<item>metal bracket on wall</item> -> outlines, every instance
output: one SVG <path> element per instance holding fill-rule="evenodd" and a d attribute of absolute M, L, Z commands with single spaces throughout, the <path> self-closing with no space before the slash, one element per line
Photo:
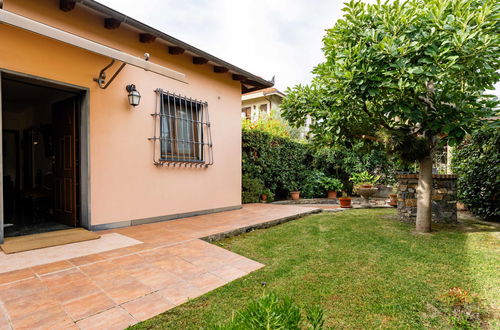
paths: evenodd
<path fill-rule="evenodd" d="M 100 71 L 99 76 L 98 78 L 94 78 L 94 81 L 96 81 L 101 89 L 106 89 L 112 82 L 117 76 L 125 66 L 127 63 L 123 62 L 117 70 L 112 76 L 108 82 L 106 82 L 106 70 L 110 68 L 115 62 L 115 60 L 112 60 L 109 64 Z"/>

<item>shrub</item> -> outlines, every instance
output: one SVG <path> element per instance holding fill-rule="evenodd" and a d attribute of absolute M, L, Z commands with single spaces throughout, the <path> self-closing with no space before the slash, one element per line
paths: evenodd
<path fill-rule="evenodd" d="M 262 193 L 265 189 L 264 184 L 261 180 L 257 178 L 253 178 L 247 175 L 243 175 L 242 180 L 242 203 L 256 203 L 260 201 L 260 197 Z"/>
<path fill-rule="evenodd" d="M 292 186 L 293 182 L 302 187 L 311 170 L 309 165 L 310 161 L 310 149 L 308 145 L 291 140 L 293 139 L 277 136 L 263 131 L 252 129 L 243 129 L 242 134 L 242 168 L 243 174 L 251 177 L 260 179 L 263 183 L 265 187 L 269 188 L 277 198 L 286 198 L 291 190 L 296 188 Z"/>
<path fill-rule="evenodd" d="M 346 185 L 353 173 L 357 173 L 367 171 L 372 174 L 380 176 L 380 183 L 387 184 L 392 184 L 396 182 L 394 172 L 402 167 L 400 163 L 391 158 L 381 149 L 366 149 L 362 143 L 358 143 L 349 148 L 339 146 L 328 148 L 321 148 L 314 151 L 313 156 L 313 161 L 312 166 L 328 175 L 339 179 Z"/>
<path fill-rule="evenodd" d="M 325 177 L 321 179 L 320 183 L 324 189 L 324 190 L 329 191 L 339 191 L 343 190 L 343 185 L 341 181 L 335 178 L 325 176 Z"/>
<path fill-rule="evenodd" d="M 307 198 L 324 197 L 326 193 L 326 191 L 322 183 L 323 179 L 327 178 L 326 174 L 318 170 L 309 171 L 304 183 L 301 193 L 303 198 Z"/>
<path fill-rule="evenodd" d="M 497 128 L 485 126 L 465 139 L 462 144 L 455 148 L 453 155 L 452 166 L 453 172 L 458 175 L 457 186 L 457 191 L 458 199 L 465 204 L 472 213 L 486 219 L 500 219 L 500 130 Z"/>
<path fill-rule="evenodd" d="M 236 313 L 228 323 L 211 327 L 211 329 L 226 330 L 255 329 L 286 329 L 295 330 L 303 329 L 305 326 L 311 329 L 319 330 L 323 328 L 324 321 L 324 317 L 322 309 L 317 307 L 309 309 L 306 313 L 305 321 L 302 316 L 301 309 L 289 298 L 283 298 L 279 297 L 275 294 L 271 293 L 266 295 L 259 299 L 250 303 L 246 309 Z"/>

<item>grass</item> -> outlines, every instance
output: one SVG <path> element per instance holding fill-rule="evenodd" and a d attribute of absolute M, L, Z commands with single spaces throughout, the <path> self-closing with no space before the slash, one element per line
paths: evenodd
<path fill-rule="evenodd" d="M 499 231 L 496 225 L 487 225 L 471 221 L 459 226 L 438 226 L 432 235 L 416 235 L 412 233 L 413 225 L 394 221 L 395 210 L 373 209 L 314 215 L 278 226 L 227 239 L 216 243 L 220 246 L 265 264 L 265 267 L 247 276 L 142 323 L 135 325 L 133 329 L 198 329 L 229 320 L 234 311 L 243 309 L 250 301 L 262 296 L 264 292 L 271 292 L 290 297 L 302 307 L 320 305 L 325 311 L 325 326 L 337 328 L 396 328 L 401 329 L 450 328 L 450 316 L 439 307 L 441 297 L 455 286 L 476 294 L 484 303 L 484 311 L 490 312 L 486 321 L 490 328 L 500 327 L 496 312 L 500 301 L 500 258 Z"/>

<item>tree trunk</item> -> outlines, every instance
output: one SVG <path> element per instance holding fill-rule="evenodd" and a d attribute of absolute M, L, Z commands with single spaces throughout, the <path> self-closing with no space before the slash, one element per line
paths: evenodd
<path fill-rule="evenodd" d="M 433 183 L 432 174 L 432 159 L 431 155 L 430 155 L 418 161 L 420 166 L 417 190 L 417 205 L 416 228 L 416 232 L 421 233 L 427 233 L 431 231 L 431 220 L 432 214 L 431 207 L 432 187 Z"/>

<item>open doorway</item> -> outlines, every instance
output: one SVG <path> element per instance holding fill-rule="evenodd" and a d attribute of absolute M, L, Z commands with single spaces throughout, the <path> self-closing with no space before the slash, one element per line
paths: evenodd
<path fill-rule="evenodd" d="M 2 106 L 2 161 L 4 217 L 3 221 L 4 237 L 18 236 L 64 229 L 80 226 L 80 131 L 80 114 L 81 94 L 61 89 L 39 82 L 17 78 L 16 76 L 3 74 L 1 80 Z"/>

